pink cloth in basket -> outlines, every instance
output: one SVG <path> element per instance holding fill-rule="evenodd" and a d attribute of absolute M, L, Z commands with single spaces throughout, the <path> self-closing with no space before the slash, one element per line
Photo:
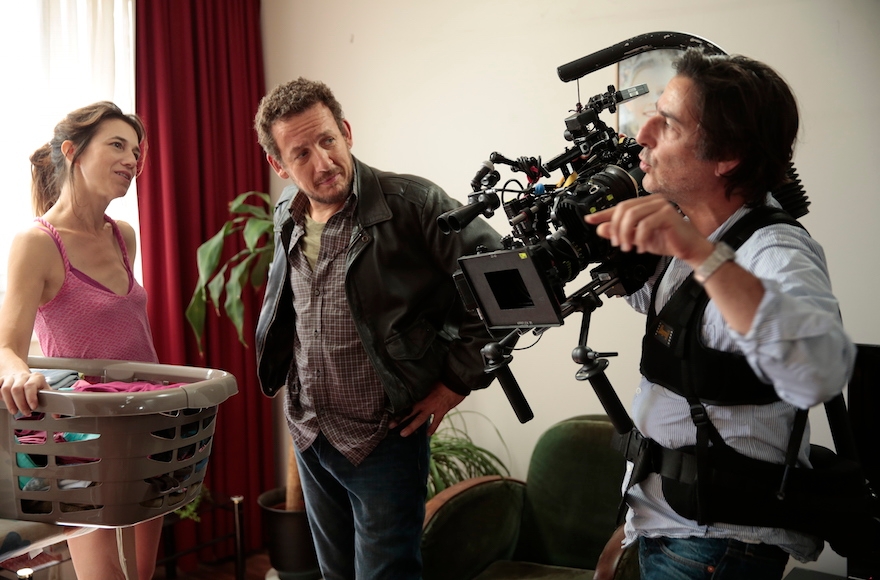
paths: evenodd
<path fill-rule="evenodd" d="M 93 383 L 83 380 L 79 380 L 70 387 L 71 390 L 79 392 L 141 392 L 165 389 L 183 386 L 188 383 L 157 384 L 145 381 L 126 382 L 122 381 L 114 381 L 103 383 Z"/>

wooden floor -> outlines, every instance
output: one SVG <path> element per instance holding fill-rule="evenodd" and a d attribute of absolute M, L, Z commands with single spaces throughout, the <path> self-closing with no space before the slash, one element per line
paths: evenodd
<path fill-rule="evenodd" d="M 190 572 L 177 571 L 176 580 L 235 580 L 235 567 L 233 561 L 216 564 L 201 564 L 198 570 Z M 265 580 L 267 572 L 271 569 L 267 553 L 263 552 L 250 556 L 246 561 L 246 569 L 245 580 Z M 156 571 L 153 580 L 165 580 L 169 578 L 165 573 L 164 567 Z"/>

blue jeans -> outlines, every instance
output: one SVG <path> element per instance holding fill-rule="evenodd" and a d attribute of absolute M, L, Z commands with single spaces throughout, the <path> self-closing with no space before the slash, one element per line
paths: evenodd
<path fill-rule="evenodd" d="M 639 562 L 642 580 L 740 580 L 781 580 L 789 555 L 778 547 L 765 544 L 751 544 L 729 539 L 691 537 L 687 538 L 652 538 L 640 537 L 639 542 Z"/>
<path fill-rule="evenodd" d="M 400 437 L 400 428 L 392 430 L 370 455 L 358 466 L 352 465 L 321 433 L 307 450 L 296 452 L 309 520 L 320 566 L 324 580 L 420 580 L 422 567 L 420 545 L 425 509 L 429 451 L 427 428 L 424 426 L 408 437 Z"/>

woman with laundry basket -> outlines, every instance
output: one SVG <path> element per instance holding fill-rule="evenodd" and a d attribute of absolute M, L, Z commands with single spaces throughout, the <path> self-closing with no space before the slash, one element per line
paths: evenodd
<path fill-rule="evenodd" d="M 0 395 L 10 413 L 30 416 L 38 405 L 38 390 L 49 388 L 45 376 L 28 368 L 27 358 L 31 336 L 35 331 L 44 355 L 50 357 L 158 362 L 147 317 L 146 292 L 133 276 L 131 264 L 136 252 L 135 230 L 127 223 L 115 221 L 105 214 L 110 201 L 124 196 L 140 170 L 145 146 L 145 129 L 138 115 L 124 113 L 111 102 L 99 102 L 70 112 L 55 128 L 54 137 L 31 156 L 33 179 L 32 197 L 37 218 L 32 226 L 16 235 L 9 254 L 7 291 L 0 310 Z M 134 546 L 124 545 L 131 536 L 105 527 L 67 541 L 78 579 L 150 579 L 153 575 L 162 526 L 162 517 L 134 525 Z M 124 561 L 134 556 L 137 563 Z"/>

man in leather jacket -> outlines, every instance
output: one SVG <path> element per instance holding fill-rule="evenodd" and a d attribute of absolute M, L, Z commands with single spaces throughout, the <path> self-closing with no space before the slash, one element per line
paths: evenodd
<path fill-rule="evenodd" d="M 378 171 L 351 156 L 352 130 L 327 85 L 301 78 L 277 87 L 261 101 L 254 123 L 269 163 L 279 176 L 294 183 L 284 190 L 275 214 L 275 252 L 257 331 L 259 376 L 264 393 L 271 396 L 284 389 L 286 409 L 321 570 L 325 579 L 415 579 L 421 577 L 420 539 L 426 489 L 429 438 L 445 414 L 473 389 L 486 387 L 493 378 L 485 373 L 480 349 L 492 338 L 476 315 L 465 310 L 452 278 L 459 257 L 474 252 L 479 245 L 496 248 L 500 237 L 481 219 L 455 236 L 445 236 L 437 226 L 436 216 L 461 205 L 425 178 Z"/>

